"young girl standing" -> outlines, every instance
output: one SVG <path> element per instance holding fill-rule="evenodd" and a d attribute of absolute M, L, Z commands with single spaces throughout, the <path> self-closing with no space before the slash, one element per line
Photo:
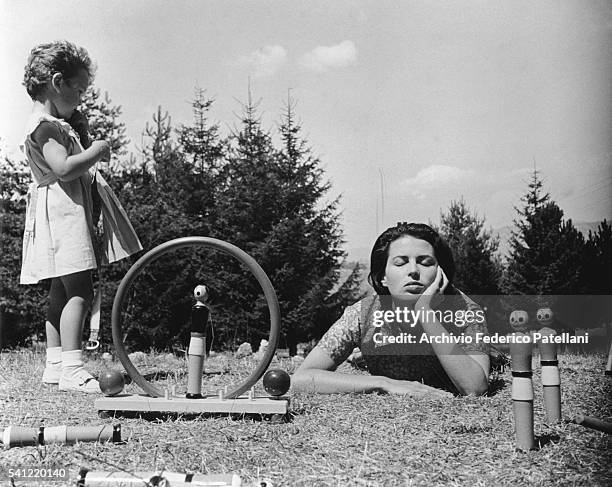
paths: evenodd
<path fill-rule="evenodd" d="M 75 111 L 92 79 L 94 66 L 86 50 L 64 40 L 36 46 L 31 52 L 25 69 L 24 84 L 35 105 L 28 120 L 22 149 L 27 157 L 33 180 L 29 190 L 24 237 L 21 284 L 33 284 L 45 279 L 51 279 L 49 296 L 50 300 L 46 318 L 47 358 L 42 381 L 48 384 L 59 384 L 59 390 L 75 390 L 85 392 L 100 392 L 99 385 L 92 375 L 84 369 L 82 357 L 82 333 L 85 318 L 93 298 L 92 272 L 97 266 L 93 240 L 92 183 L 95 170 L 90 170 L 98 161 L 110 159 L 110 145 L 106 140 L 82 141 L 67 121 L 75 115 L 81 127 L 87 121 Z M 127 239 L 131 244 L 120 257 L 124 257 L 142 248 L 129 222 L 122 229 L 133 234 Z"/>

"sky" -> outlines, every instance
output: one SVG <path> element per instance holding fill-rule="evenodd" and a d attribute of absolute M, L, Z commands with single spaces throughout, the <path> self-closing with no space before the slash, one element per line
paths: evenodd
<path fill-rule="evenodd" d="M 511 225 L 534 166 L 539 170 L 546 190 L 572 220 L 592 222 L 612 217 L 612 3 L 603 0 L 551 1 L 334 1 L 228 0 L 206 1 L 0 1 L 0 148 L 14 157 L 32 104 L 21 83 L 28 52 L 38 43 L 65 38 L 85 47 L 98 65 L 95 86 L 108 92 L 114 104 L 121 105 L 132 149 L 141 143 L 142 130 L 159 105 L 170 113 L 174 126 L 191 121 L 190 101 L 197 85 L 215 100 L 209 115 L 227 135 L 238 123 L 237 117 L 250 87 L 265 129 L 276 130 L 289 92 L 297 102 L 296 113 L 303 132 L 332 185 L 328 200 L 341 195 L 340 208 L 347 249 L 370 248 L 379 231 L 400 221 L 436 222 L 452 201 L 461 199 L 493 229 Z"/>

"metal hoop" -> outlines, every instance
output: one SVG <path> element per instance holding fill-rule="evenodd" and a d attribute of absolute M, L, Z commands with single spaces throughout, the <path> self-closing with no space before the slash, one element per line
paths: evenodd
<path fill-rule="evenodd" d="M 162 397 L 164 392 L 146 380 L 138 371 L 129 358 L 123 344 L 122 331 L 122 310 L 123 302 L 132 283 L 147 265 L 169 252 L 180 248 L 192 246 L 203 246 L 226 252 L 247 266 L 259 283 L 264 293 L 270 314 L 270 332 L 268 346 L 258 365 L 250 376 L 237 387 L 224 395 L 229 399 L 236 398 L 250 389 L 262 376 L 270 365 L 274 355 L 280 333 L 280 309 L 275 291 L 266 273 L 252 257 L 242 250 L 234 245 L 224 241 L 208 237 L 184 237 L 168 241 L 154 248 L 141 257 L 128 271 L 120 283 L 113 303 L 112 314 L 112 337 L 117 356 L 133 381 L 141 387 L 145 392 L 154 397 Z"/>

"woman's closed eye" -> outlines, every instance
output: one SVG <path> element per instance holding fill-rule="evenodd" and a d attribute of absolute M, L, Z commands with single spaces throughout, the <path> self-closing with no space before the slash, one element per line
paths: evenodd
<path fill-rule="evenodd" d="M 419 256 L 416 260 L 417 264 L 427 266 L 431 266 L 436 265 L 436 261 L 433 257 L 429 256 Z M 395 257 L 392 261 L 394 266 L 401 266 L 405 264 L 411 260 L 406 257 Z"/>
<path fill-rule="evenodd" d="M 429 256 L 420 256 L 417 260 L 418 263 L 425 266 L 431 266 L 436 265 L 436 261 L 433 257 Z"/>

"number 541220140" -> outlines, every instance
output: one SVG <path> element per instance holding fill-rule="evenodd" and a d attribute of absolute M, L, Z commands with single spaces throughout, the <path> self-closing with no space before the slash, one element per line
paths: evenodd
<path fill-rule="evenodd" d="M 49 481 L 54 480 L 66 480 L 68 476 L 68 471 L 64 468 L 40 467 L 16 467 L 14 468 L 9 468 L 5 471 L 8 473 L 8 477 L 15 480 L 36 479 L 44 479 Z"/>

